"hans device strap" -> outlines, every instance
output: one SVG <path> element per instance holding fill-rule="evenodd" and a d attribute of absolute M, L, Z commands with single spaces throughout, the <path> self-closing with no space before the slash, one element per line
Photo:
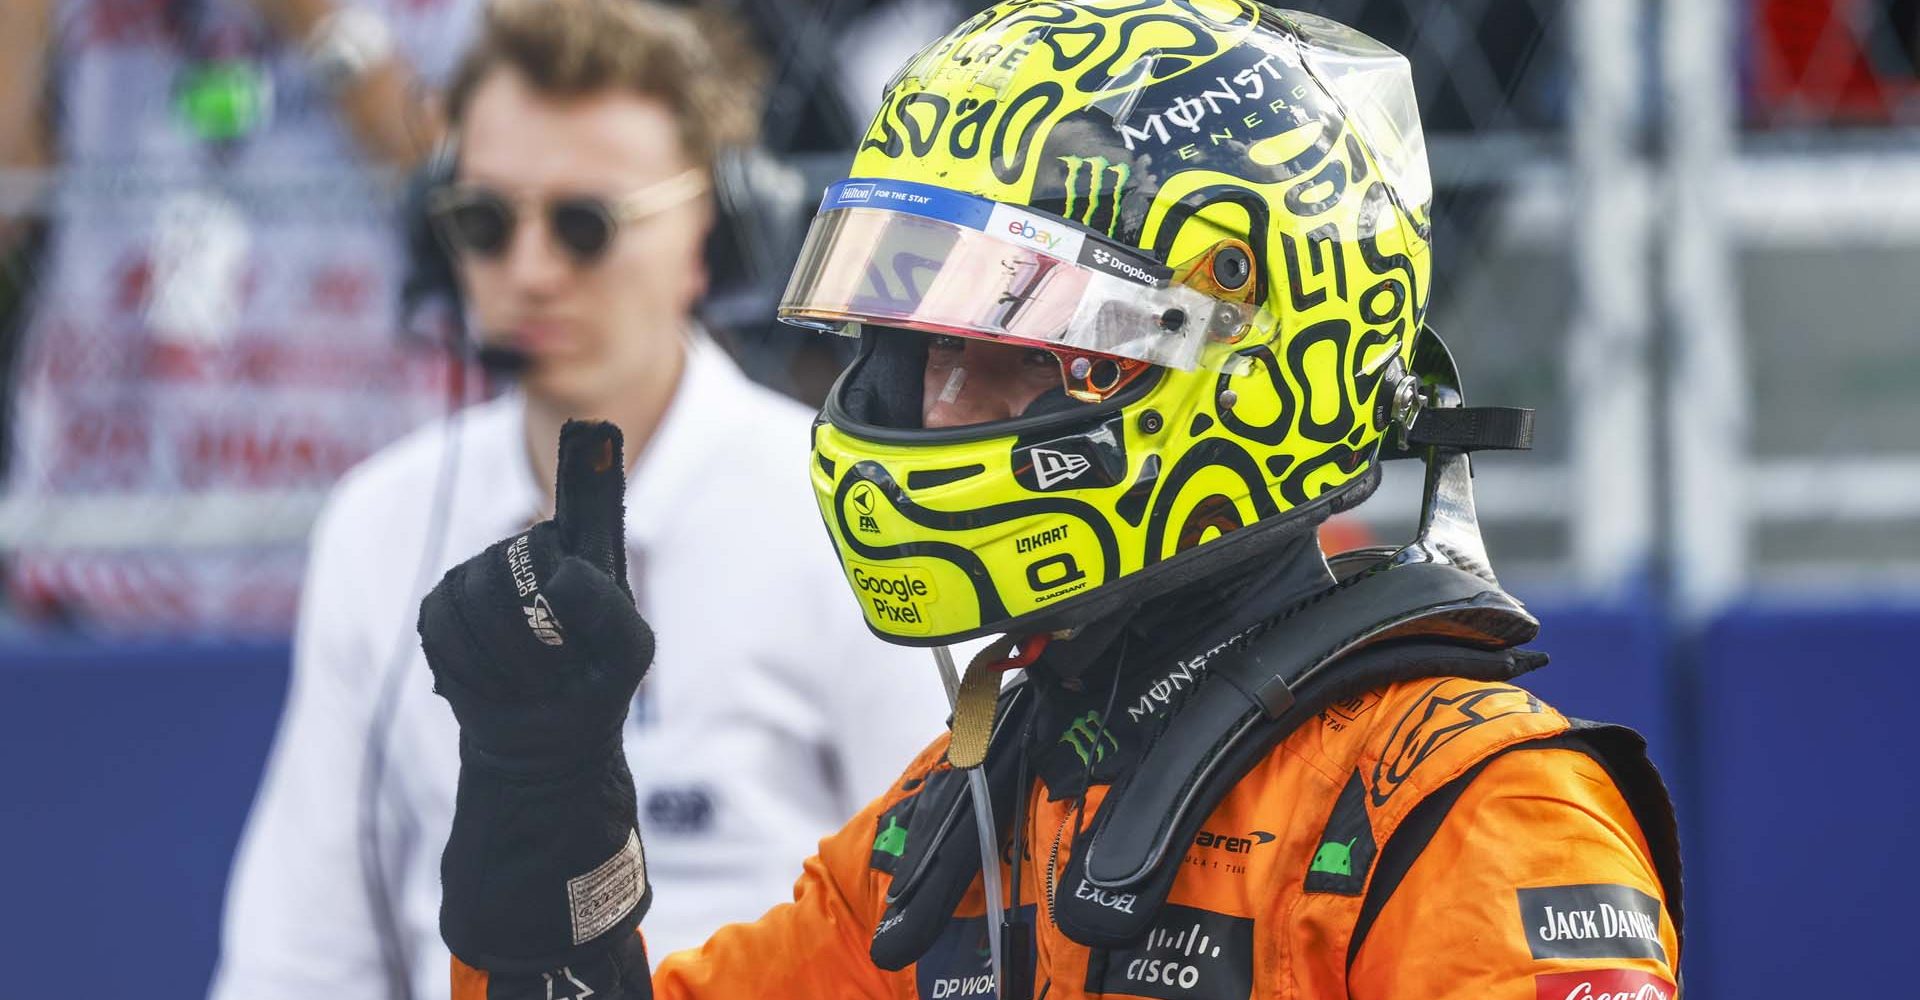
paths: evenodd
<path fill-rule="evenodd" d="M 1152 925 L 1180 869 L 1178 845 L 1190 842 L 1207 816 L 1241 778 L 1294 729 L 1334 702 L 1403 680 L 1446 675 L 1504 682 L 1546 662 L 1543 654 L 1513 648 L 1535 636 L 1539 624 L 1518 602 L 1481 577 L 1442 563 L 1420 563 L 1375 570 L 1341 585 L 1279 622 L 1239 655 L 1212 670 L 1127 777 L 1114 786 L 1074 849 L 1061 881 L 1084 879 L 1099 890 L 1136 896 L 1132 912 L 1122 913 L 1062 892 L 1054 913 L 1067 936 L 1090 946 L 1117 947 L 1137 938 Z M 979 870 L 979 857 L 962 821 L 970 800 L 959 777 L 943 771 L 931 778 L 904 820 L 912 831 L 872 947 L 873 960 L 883 969 L 905 968 L 929 948 Z M 1015 792 L 1017 740 L 1033 701 L 1022 685 L 1005 695 L 986 765 L 997 817 L 1007 815 Z"/>
<path fill-rule="evenodd" d="M 1539 623 L 1512 597 L 1475 575 L 1445 564 L 1423 563 L 1375 571 L 1334 590 L 1211 671 L 1132 772 L 1111 790 L 1061 878 L 1069 885 L 1083 880 L 1099 893 L 1061 895 L 1055 910 L 1061 929 L 1087 945 L 1117 947 L 1139 938 L 1151 927 L 1180 869 L 1181 846 L 1191 842 L 1205 819 L 1245 773 L 1304 722 L 1336 702 L 1401 681 L 1445 675 L 1492 681 L 1507 681 L 1545 662 L 1542 654 L 1512 649 L 1536 635 Z M 1130 912 L 1098 905 L 1100 895 L 1134 895 Z"/>
<path fill-rule="evenodd" d="M 905 846 L 893 868 L 894 880 L 886 901 L 887 907 L 871 943 L 870 954 L 877 967 L 891 971 L 904 969 L 927 951 L 945 928 L 967 888 L 981 871 L 981 855 L 973 834 L 971 794 L 963 771 L 946 767 L 931 774 L 915 797 L 901 803 L 903 815 L 888 815 L 908 830 Z M 1019 683 L 1003 691 L 985 765 L 993 815 L 1002 818 L 997 836 L 1004 841 L 1008 835 L 1018 779 L 1019 743 L 1034 700 L 1029 684 Z"/>

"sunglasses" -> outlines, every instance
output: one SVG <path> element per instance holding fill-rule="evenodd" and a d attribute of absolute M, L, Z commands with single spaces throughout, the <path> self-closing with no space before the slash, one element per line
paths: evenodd
<path fill-rule="evenodd" d="M 609 250 L 623 224 L 636 223 L 665 212 L 704 194 L 709 189 L 706 174 L 696 168 L 616 198 L 579 195 L 553 198 L 540 205 L 552 237 L 578 266 L 594 263 Z M 486 258 L 499 258 L 512 243 L 522 201 L 493 189 L 475 186 L 451 186 L 438 189 L 431 195 L 430 212 L 443 239 L 456 251 Z"/>

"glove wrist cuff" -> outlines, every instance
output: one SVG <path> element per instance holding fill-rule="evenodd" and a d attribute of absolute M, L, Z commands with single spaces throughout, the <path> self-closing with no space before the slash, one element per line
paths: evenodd
<path fill-rule="evenodd" d="M 624 748 L 621 734 L 617 731 L 597 742 L 572 747 L 486 744 L 464 732 L 459 743 L 462 767 L 474 769 L 514 784 L 542 784 L 559 783 L 600 774 L 611 760 L 619 759 L 624 764 Z"/>

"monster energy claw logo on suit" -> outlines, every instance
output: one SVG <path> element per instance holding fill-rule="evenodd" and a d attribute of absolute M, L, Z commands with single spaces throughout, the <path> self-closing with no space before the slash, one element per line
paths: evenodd
<path fill-rule="evenodd" d="M 1059 742 L 1069 744 L 1085 766 L 1105 759 L 1108 753 L 1119 749 L 1116 739 L 1103 723 L 1099 711 L 1089 711 L 1084 715 L 1074 720 L 1060 738 Z"/>

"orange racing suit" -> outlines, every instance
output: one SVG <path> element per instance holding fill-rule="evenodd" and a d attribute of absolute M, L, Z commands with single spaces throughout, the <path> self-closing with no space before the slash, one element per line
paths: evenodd
<path fill-rule="evenodd" d="M 1677 995 L 1680 942 L 1676 848 L 1651 826 L 1671 827 L 1670 807 L 1631 803 L 1618 776 L 1641 752 L 1601 753 L 1562 715 L 1511 684 L 1442 677 L 1400 682 L 1332 706 L 1288 735 L 1232 787 L 1190 844 L 1149 934 L 1124 948 L 1088 948 L 1060 931 L 1051 911 L 1063 893 L 1122 909 L 1132 897 L 1102 898 L 1097 887 L 1062 884 L 1076 831 L 1107 795 L 1094 762 L 1121 755 L 1127 731 L 1080 728 L 1039 737 L 1067 766 L 1040 766 L 1028 793 L 1020 903 L 1029 915 L 1032 996 L 1055 1000 L 1099 996 L 1160 998 L 1352 998 L 1360 1000 L 1668 1000 Z M 658 960 L 650 984 L 660 998 L 827 997 L 962 1000 L 995 996 L 978 876 L 932 947 L 906 969 L 885 972 L 868 954 L 908 832 L 899 817 L 945 763 L 945 737 L 924 750 L 895 785 L 821 845 L 795 886 L 794 898 L 752 923 L 723 928 L 702 947 Z M 568 968 L 539 976 L 493 977 L 454 960 L 455 1000 L 615 999 Z M 1081 762 L 1096 778 L 1072 795 L 1061 793 Z M 636 938 L 632 968 L 646 961 Z"/>

